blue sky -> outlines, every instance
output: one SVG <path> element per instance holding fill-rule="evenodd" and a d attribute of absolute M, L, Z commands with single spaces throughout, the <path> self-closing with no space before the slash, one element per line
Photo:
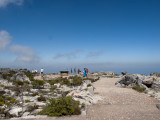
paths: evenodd
<path fill-rule="evenodd" d="M 118 72 L 125 71 L 137 73 L 141 73 L 160 72 L 160 11 L 160 0 L 0 0 L 0 67 L 22 68 L 37 69 L 44 68 L 46 72 L 57 72 L 60 70 L 64 70 L 68 68 L 75 67 L 79 68 L 88 67 L 92 71 L 113 71 Z"/>

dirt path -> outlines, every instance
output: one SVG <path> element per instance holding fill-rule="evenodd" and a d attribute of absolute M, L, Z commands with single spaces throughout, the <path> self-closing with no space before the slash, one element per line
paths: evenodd
<path fill-rule="evenodd" d="M 87 115 L 85 116 L 74 116 L 70 117 L 50 118 L 43 118 L 43 120 L 90 120 L 160 120 L 160 109 L 159 111 L 156 107 L 156 104 L 160 103 L 160 101 L 157 100 L 151 97 L 149 97 L 145 94 L 143 93 L 139 93 L 131 89 L 127 88 L 119 88 L 114 85 L 115 83 L 118 79 L 112 78 L 101 78 L 100 80 L 95 83 L 94 84 L 95 88 L 97 89 L 94 91 L 102 96 L 103 96 L 104 100 L 99 102 L 98 104 L 90 106 L 88 106 L 87 111 Z"/>

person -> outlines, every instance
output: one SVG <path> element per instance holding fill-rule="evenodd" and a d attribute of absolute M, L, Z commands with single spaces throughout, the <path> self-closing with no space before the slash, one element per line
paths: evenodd
<path fill-rule="evenodd" d="M 78 74 L 80 74 L 80 69 L 78 69 Z"/>
<path fill-rule="evenodd" d="M 42 75 L 44 71 L 43 67 L 42 69 L 41 67 L 40 74 Z"/>
<path fill-rule="evenodd" d="M 72 67 L 71 69 L 71 75 L 72 73 Z"/>
<path fill-rule="evenodd" d="M 84 77 L 87 77 L 86 68 L 84 68 Z"/>
<path fill-rule="evenodd" d="M 74 68 L 74 74 L 76 74 L 76 68 Z"/>

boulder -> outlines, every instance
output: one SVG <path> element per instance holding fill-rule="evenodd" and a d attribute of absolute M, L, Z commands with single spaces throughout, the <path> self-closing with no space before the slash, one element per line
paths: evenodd
<path fill-rule="evenodd" d="M 29 115 L 30 113 L 31 112 L 26 112 L 21 116 L 24 117 L 25 117 Z"/>
<path fill-rule="evenodd" d="M 91 84 L 91 80 L 85 80 L 82 82 L 88 84 L 86 85 Z"/>
<path fill-rule="evenodd" d="M 160 111 L 160 104 L 157 104 L 156 106 Z"/>
<path fill-rule="evenodd" d="M 135 84 L 141 85 L 143 80 L 144 80 L 144 77 L 142 75 L 132 74 L 128 74 L 126 75 L 121 78 L 120 79 L 119 81 L 115 83 L 115 85 L 120 84 L 125 86 L 129 86 L 129 85 L 134 83 Z"/>
<path fill-rule="evenodd" d="M 23 76 L 19 75 L 16 76 L 16 81 L 18 81 L 18 80 L 23 82 L 25 79 L 24 80 Z"/>
<path fill-rule="evenodd" d="M 147 78 L 141 82 L 149 88 L 152 86 L 153 82 L 153 78 Z"/>
<path fill-rule="evenodd" d="M 30 113 L 32 114 L 30 115 L 36 115 L 41 111 L 43 110 L 41 109 L 36 109 Z"/>
<path fill-rule="evenodd" d="M 4 89 L 1 87 L 0 88 L 0 95 L 2 95 L 6 93 Z"/>
<path fill-rule="evenodd" d="M 93 86 L 89 86 L 91 87 L 88 87 L 88 91 L 93 95 L 94 94 L 94 90 Z"/>
<path fill-rule="evenodd" d="M 44 85 L 44 89 L 50 89 L 51 87 L 52 86 L 48 83 L 45 83 Z"/>
<path fill-rule="evenodd" d="M 160 82 L 153 82 L 152 86 L 151 87 L 154 91 L 159 92 L 160 92 Z"/>
<path fill-rule="evenodd" d="M 11 116 L 16 117 L 18 117 L 18 113 L 21 112 L 22 112 L 22 108 L 20 107 L 15 106 L 17 107 L 12 107 L 10 111 L 8 112 Z"/>

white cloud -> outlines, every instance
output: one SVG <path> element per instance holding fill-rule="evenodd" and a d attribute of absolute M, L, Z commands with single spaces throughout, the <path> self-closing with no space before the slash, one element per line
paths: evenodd
<path fill-rule="evenodd" d="M 35 51 L 31 48 L 26 46 L 15 45 L 10 47 L 11 52 L 16 54 L 17 55 L 19 56 L 16 58 L 16 61 L 26 62 L 30 62 L 28 63 L 33 62 L 37 62 L 38 60 L 38 58 Z"/>
<path fill-rule="evenodd" d="M 76 50 L 71 52 L 61 54 L 57 54 L 54 58 L 54 59 L 63 58 L 69 58 L 67 59 L 75 58 L 78 53 L 82 51 L 79 49 Z"/>
<path fill-rule="evenodd" d="M 24 0 L 0 0 L 0 7 L 5 7 L 10 4 L 22 5 Z"/>
<path fill-rule="evenodd" d="M 0 50 L 4 50 L 7 46 L 8 45 L 10 44 L 11 40 L 10 41 L 11 37 L 7 31 L 2 30 L 1 32 L 0 30 Z"/>

